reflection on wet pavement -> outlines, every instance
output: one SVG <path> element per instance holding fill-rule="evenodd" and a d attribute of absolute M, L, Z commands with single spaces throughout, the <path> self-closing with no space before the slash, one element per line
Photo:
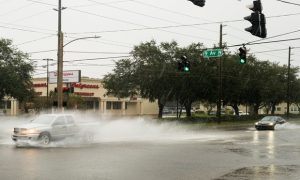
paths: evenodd
<path fill-rule="evenodd" d="M 284 179 L 295 180 L 299 180 L 299 177 L 296 177 L 296 175 L 300 170 L 300 166 L 296 165 L 283 165 L 281 166 L 270 165 L 266 166 L 262 166 L 246 167 L 234 170 L 234 171 L 224 175 L 219 178 L 215 179 L 216 180 L 239 180 L 268 179 Z"/>

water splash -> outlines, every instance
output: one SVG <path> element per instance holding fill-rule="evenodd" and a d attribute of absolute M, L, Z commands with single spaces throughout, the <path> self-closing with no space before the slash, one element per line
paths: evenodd
<path fill-rule="evenodd" d="M 159 142 L 164 143 L 168 142 L 189 141 L 203 141 L 218 140 L 230 137 L 221 131 L 201 130 L 195 131 L 182 124 L 174 122 L 160 122 L 153 119 L 145 118 L 134 118 L 130 117 L 126 118 L 119 118 L 119 119 L 97 116 L 90 114 L 83 114 L 73 113 L 77 123 L 91 123 L 91 126 L 89 126 L 94 134 L 94 143 L 121 142 Z M 11 139 L 12 132 L 14 127 L 20 124 L 28 123 L 33 118 L 15 118 L 13 119 L 7 118 L 0 123 L 0 144 L 11 145 L 15 143 Z M 83 145 L 86 143 L 77 137 L 75 138 L 67 138 L 63 140 L 51 142 L 50 147 L 59 147 Z M 37 146 L 36 142 L 29 145 Z"/>

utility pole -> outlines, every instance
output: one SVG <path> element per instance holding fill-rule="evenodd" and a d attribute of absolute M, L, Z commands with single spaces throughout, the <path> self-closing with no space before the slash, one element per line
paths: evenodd
<path fill-rule="evenodd" d="M 47 70 L 47 81 L 46 79 L 47 85 L 47 92 L 45 93 L 47 93 L 46 97 L 47 97 L 46 101 L 47 99 L 47 108 L 49 108 L 49 61 L 53 61 L 53 59 L 42 59 L 47 61 L 47 68 L 46 66 Z"/>
<path fill-rule="evenodd" d="M 218 94 L 217 110 L 217 114 L 218 122 L 222 121 L 221 120 L 221 106 L 222 92 L 222 88 L 223 90 L 222 85 L 222 59 L 220 56 L 219 61 L 219 77 Z M 223 26 L 224 25 L 220 24 L 220 37 L 219 48 L 223 50 L 222 44 L 223 30 Z"/>
<path fill-rule="evenodd" d="M 288 63 L 288 67 L 287 78 L 287 119 L 289 119 L 289 117 L 290 111 L 289 113 L 290 105 L 290 69 L 291 53 L 291 47 L 289 47 Z"/>
<path fill-rule="evenodd" d="M 63 48 L 67 45 L 75 41 L 83 39 L 94 38 L 100 38 L 100 36 L 87 37 L 77 38 L 69 42 L 64 45 L 63 38 L 63 33 L 61 29 L 62 24 L 61 19 L 62 10 L 66 9 L 66 7 L 62 7 L 61 2 L 61 0 L 59 0 L 58 3 L 58 10 L 57 8 L 58 14 L 58 41 L 57 60 L 57 103 L 58 111 L 62 112 L 63 110 Z"/>
<path fill-rule="evenodd" d="M 58 43 L 57 62 L 57 106 L 59 111 L 62 111 L 63 105 L 63 67 L 63 34 L 61 30 L 61 10 L 62 12 L 61 0 L 59 0 L 58 5 Z"/>

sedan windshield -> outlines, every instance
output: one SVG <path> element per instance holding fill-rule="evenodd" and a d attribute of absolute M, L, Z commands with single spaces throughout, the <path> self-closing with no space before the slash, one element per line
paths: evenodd
<path fill-rule="evenodd" d="M 269 117 L 265 117 L 260 121 L 265 122 L 270 122 L 268 121 L 273 122 L 275 121 L 275 118 L 270 116 Z"/>
<path fill-rule="evenodd" d="M 31 122 L 33 123 L 42 124 L 49 124 L 53 121 L 54 117 L 55 116 L 44 115 L 40 115 L 42 116 L 39 116 L 35 119 Z"/>

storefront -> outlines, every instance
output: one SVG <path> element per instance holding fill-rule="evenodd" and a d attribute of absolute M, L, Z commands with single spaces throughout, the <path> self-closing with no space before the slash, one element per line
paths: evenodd
<path fill-rule="evenodd" d="M 81 78 L 81 81 L 77 83 L 65 83 L 63 86 L 64 91 L 67 91 L 64 94 L 64 102 L 63 104 L 65 109 L 71 106 L 69 102 L 73 103 L 71 108 L 80 110 L 91 111 L 104 114 L 115 115 L 156 115 L 158 112 L 157 102 L 150 102 L 146 99 L 143 99 L 139 97 L 123 98 L 119 98 L 111 96 L 107 96 L 100 79 L 86 78 Z M 46 78 L 35 78 L 33 81 L 33 85 L 37 96 L 41 98 L 45 98 L 49 100 L 52 107 L 54 109 L 57 105 L 56 97 L 55 99 L 52 95 L 56 92 L 56 84 L 47 84 Z M 80 98 L 80 101 L 75 102 L 78 97 Z M 71 101 L 73 97 L 75 100 Z M 48 99 L 47 96 L 47 91 L 48 93 Z"/>

